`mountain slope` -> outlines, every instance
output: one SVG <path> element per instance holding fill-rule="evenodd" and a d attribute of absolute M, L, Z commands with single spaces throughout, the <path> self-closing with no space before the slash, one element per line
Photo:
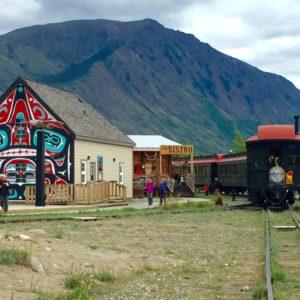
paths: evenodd
<path fill-rule="evenodd" d="M 0 36 L 0 88 L 3 92 L 17 76 L 24 76 L 43 82 L 75 91 L 88 101 L 118 127 L 128 134 L 161 134 L 181 143 L 194 144 L 199 152 L 222 152 L 228 149 L 234 136 L 234 123 L 246 138 L 255 133 L 257 124 L 276 123 L 291 123 L 293 115 L 300 111 L 300 91 L 295 88 L 292 83 L 280 76 L 264 72 L 243 62 L 223 54 L 189 34 L 167 29 L 155 21 L 147 19 L 142 21 L 128 22 L 121 22 L 102 20 L 83 20 L 25 28 Z"/>

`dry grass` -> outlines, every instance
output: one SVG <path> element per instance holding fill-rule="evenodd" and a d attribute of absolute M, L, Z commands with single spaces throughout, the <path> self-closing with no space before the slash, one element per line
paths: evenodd
<path fill-rule="evenodd" d="M 23 232 L 28 234 L 27 229 L 40 228 L 47 232 L 47 236 L 35 236 L 31 245 L 34 253 L 44 265 L 45 273 L 37 276 L 33 271 L 19 268 L 16 272 L 10 272 L 9 267 L 0 274 L 0 280 L 11 280 L 12 284 L 5 287 L 0 287 L 0 294 L 10 296 L 13 291 L 16 298 L 30 299 L 39 292 L 40 299 L 53 299 L 60 293 L 67 293 L 63 284 L 68 272 L 75 267 L 89 273 L 104 270 L 116 276 L 116 281 L 98 283 L 102 293 L 92 299 L 252 299 L 251 291 L 240 291 L 245 286 L 254 287 L 263 274 L 263 265 L 261 257 L 264 247 L 263 212 L 227 211 L 217 211 L 198 213 L 171 214 L 166 211 L 162 214 L 145 217 L 140 216 L 91 222 L 72 221 L 51 223 L 43 222 L 28 224 L 5 224 L 0 230 L 0 236 L 7 232 Z M 1 247 L 10 242 L 20 246 L 27 242 L 15 240 L 11 242 L 2 238 Z M 85 267 L 85 262 L 93 265 L 93 269 Z M 57 236 L 57 227 L 64 233 Z M 20 287 L 19 280 L 23 282 Z M 32 290 L 33 285 L 36 289 Z"/>

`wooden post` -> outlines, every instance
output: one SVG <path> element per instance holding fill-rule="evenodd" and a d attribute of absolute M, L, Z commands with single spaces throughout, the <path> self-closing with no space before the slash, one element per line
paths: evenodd
<path fill-rule="evenodd" d="M 160 174 L 162 174 L 162 156 L 160 153 Z"/>
<path fill-rule="evenodd" d="M 36 191 L 35 206 L 45 206 L 45 166 L 44 168 L 45 162 L 44 164 L 45 156 L 45 142 L 44 131 L 42 130 L 37 130 L 37 136 L 36 157 Z"/>
<path fill-rule="evenodd" d="M 124 185 L 123 190 L 123 200 L 126 201 L 127 197 L 126 185 L 125 187 Z"/>
<path fill-rule="evenodd" d="M 193 154 L 191 154 L 191 174 L 195 173 L 193 171 Z"/>
<path fill-rule="evenodd" d="M 86 186 L 87 188 L 87 202 L 89 205 L 91 200 L 92 194 L 92 187 L 90 182 L 88 182 Z"/>

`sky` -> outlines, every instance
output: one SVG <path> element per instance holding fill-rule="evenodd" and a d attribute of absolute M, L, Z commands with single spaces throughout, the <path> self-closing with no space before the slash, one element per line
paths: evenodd
<path fill-rule="evenodd" d="M 264 71 L 275 73 L 283 76 L 293 82 L 296 87 L 300 89 L 300 1 L 294 0 L 83 0 L 0 0 L 0 35 L 16 29 L 34 25 L 61 22 L 70 20 L 87 19 L 104 19 L 124 21 L 132 21 L 150 18 L 160 22 L 164 27 L 182 31 L 186 33 L 191 33 L 201 41 L 209 44 L 216 49 L 224 53 L 244 61 Z"/>

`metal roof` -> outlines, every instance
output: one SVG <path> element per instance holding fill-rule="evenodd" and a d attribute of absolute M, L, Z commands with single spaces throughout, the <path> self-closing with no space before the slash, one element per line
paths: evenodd
<path fill-rule="evenodd" d="M 162 136 L 160 135 L 128 135 L 129 138 L 136 144 L 135 148 L 147 148 L 154 149 L 152 148 L 159 149 L 161 145 L 182 145 L 178 143 Z"/>
<path fill-rule="evenodd" d="M 100 113 L 75 93 L 65 90 L 53 87 L 48 85 L 24 78 L 19 78 L 22 80 L 32 89 L 34 93 L 38 95 L 41 100 L 46 103 L 49 107 L 74 133 L 77 139 L 80 139 L 110 144 L 129 146 L 133 147 L 135 144 L 130 138 L 113 125 Z"/>

